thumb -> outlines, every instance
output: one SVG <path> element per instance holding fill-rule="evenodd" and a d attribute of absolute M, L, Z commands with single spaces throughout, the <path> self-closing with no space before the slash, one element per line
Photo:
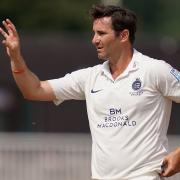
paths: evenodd
<path fill-rule="evenodd" d="M 167 160 L 169 159 L 165 158 L 162 165 L 162 171 L 161 176 L 166 177 L 172 176 L 175 172 L 174 171 L 172 167 L 172 164 Z"/>
<path fill-rule="evenodd" d="M 5 47 L 8 47 L 9 45 L 7 41 L 5 40 L 3 40 L 2 43 Z"/>
<path fill-rule="evenodd" d="M 3 44 L 6 46 L 6 40 L 3 40 L 2 43 Z"/>
<path fill-rule="evenodd" d="M 5 40 L 3 40 L 2 43 L 5 47 L 7 51 L 8 56 L 10 56 L 10 53 L 7 41 Z"/>
<path fill-rule="evenodd" d="M 161 166 L 162 173 L 164 173 L 166 170 L 168 165 L 168 161 L 167 158 L 164 158 L 163 162 Z"/>

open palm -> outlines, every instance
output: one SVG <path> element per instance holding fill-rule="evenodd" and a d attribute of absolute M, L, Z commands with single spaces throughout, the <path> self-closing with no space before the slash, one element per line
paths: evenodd
<path fill-rule="evenodd" d="M 6 19 L 3 23 L 5 30 L 1 28 L 0 27 L 0 32 L 3 36 L 5 39 L 1 42 L 6 46 L 7 52 L 7 53 L 10 57 L 14 57 L 19 56 L 20 52 L 20 46 L 19 37 L 15 27 L 13 23 L 8 19 Z"/>

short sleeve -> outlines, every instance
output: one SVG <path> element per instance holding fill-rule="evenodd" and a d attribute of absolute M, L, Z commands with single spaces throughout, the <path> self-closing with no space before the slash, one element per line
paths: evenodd
<path fill-rule="evenodd" d="M 63 77 L 58 79 L 54 79 L 48 80 L 52 88 L 56 98 L 57 99 L 53 102 L 57 105 L 58 105 L 64 101 L 73 99 L 76 100 L 85 100 L 85 87 L 86 81 L 90 71 L 90 68 L 85 68 L 87 69 L 83 69 L 67 74 Z"/>
<path fill-rule="evenodd" d="M 154 73 L 157 85 L 158 90 L 162 93 L 162 95 L 178 103 L 180 103 L 180 72 L 167 63 L 159 60 L 160 61 L 156 63 L 154 67 Z"/>

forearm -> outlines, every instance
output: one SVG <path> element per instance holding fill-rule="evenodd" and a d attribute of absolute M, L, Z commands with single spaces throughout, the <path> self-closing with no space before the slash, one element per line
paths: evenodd
<path fill-rule="evenodd" d="M 36 90 L 40 87 L 40 81 L 38 77 L 33 73 L 29 70 L 24 61 L 23 57 L 21 55 L 15 58 L 11 58 L 11 68 L 13 76 L 17 85 L 25 98 L 30 99 L 35 99 L 35 94 Z"/>
<path fill-rule="evenodd" d="M 54 94 L 53 90 L 48 82 L 49 81 L 40 81 L 38 77 L 29 70 L 21 54 L 20 45 L 20 40 L 18 34 L 14 25 L 9 19 L 7 19 L 3 22 L 4 28 L 7 30 L 3 30 L 0 26 L 0 32 L 4 38 L 5 39 L 1 42 L 5 45 L 7 53 L 10 59 L 11 67 L 13 75 L 14 78 L 19 88 L 23 95 L 26 99 L 34 100 L 51 101 L 55 99 L 56 98 Z"/>

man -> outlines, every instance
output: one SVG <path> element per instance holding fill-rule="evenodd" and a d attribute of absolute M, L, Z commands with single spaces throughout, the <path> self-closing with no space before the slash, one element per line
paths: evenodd
<path fill-rule="evenodd" d="M 99 59 L 107 60 L 102 64 L 73 72 L 62 78 L 45 81 L 40 81 L 28 68 L 21 54 L 19 37 L 15 27 L 10 20 L 2 21 L 6 31 L 1 28 L 0 31 L 4 38 L 3 42 L 10 58 L 12 72 L 15 80 L 19 88 L 26 99 L 45 101 L 54 101 L 57 105 L 68 99 L 86 100 L 89 121 L 92 138 L 92 178 L 102 180 L 159 180 L 166 176 L 170 176 L 180 171 L 180 148 L 168 155 L 167 154 L 167 140 L 166 135 L 170 116 L 172 100 L 180 103 L 180 94 L 179 85 L 180 76 L 179 72 L 163 61 L 156 60 L 142 54 L 133 48 L 133 43 L 135 38 L 136 26 L 136 15 L 129 10 L 114 6 L 98 6 L 91 8 L 91 15 L 93 18 L 93 28 L 94 36 L 91 42 L 95 45 Z"/>

